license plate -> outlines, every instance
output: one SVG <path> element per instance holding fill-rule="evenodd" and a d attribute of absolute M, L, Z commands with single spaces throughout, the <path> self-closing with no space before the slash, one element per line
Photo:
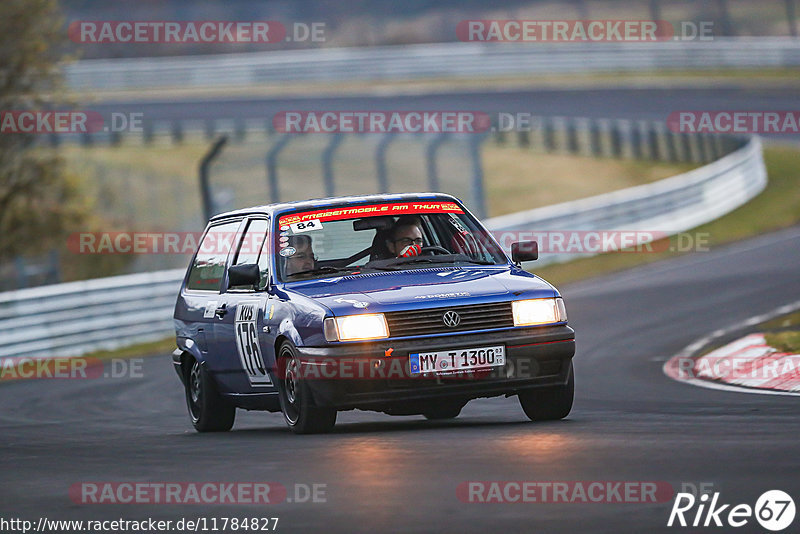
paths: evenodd
<path fill-rule="evenodd" d="M 458 349 L 446 351 L 413 353 L 409 355 L 410 359 L 410 374 L 435 373 L 449 373 L 455 371 L 478 369 L 482 369 L 505 365 L 505 349 L 503 345 L 489 347 Z"/>

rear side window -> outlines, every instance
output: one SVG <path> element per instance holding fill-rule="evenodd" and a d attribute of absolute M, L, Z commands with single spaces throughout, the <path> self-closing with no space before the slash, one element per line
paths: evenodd
<path fill-rule="evenodd" d="M 191 268 L 186 288 L 193 290 L 205 290 L 218 291 L 225 271 L 226 260 L 234 242 L 237 229 L 240 225 L 240 221 L 231 222 L 211 227 L 204 237 Z"/>

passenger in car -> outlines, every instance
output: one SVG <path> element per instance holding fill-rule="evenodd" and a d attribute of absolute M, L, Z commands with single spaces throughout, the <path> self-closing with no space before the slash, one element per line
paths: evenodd
<path fill-rule="evenodd" d="M 316 265 L 316 257 L 313 251 L 313 245 L 311 237 L 307 235 L 295 235 L 288 238 L 288 247 L 295 248 L 295 253 L 285 257 L 284 271 L 286 275 L 290 275 L 305 271 L 314 269 Z"/>

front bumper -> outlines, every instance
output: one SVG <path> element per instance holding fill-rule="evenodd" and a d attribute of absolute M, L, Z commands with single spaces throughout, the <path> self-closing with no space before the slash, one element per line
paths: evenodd
<path fill-rule="evenodd" d="M 344 409 L 361 408 L 404 413 L 404 405 L 409 413 L 419 412 L 431 399 L 461 401 L 465 402 L 474 398 L 516 394 L 527 389 L 565 384 L 569 377 L 570 363 L 575 351 L 574 331 L 567 325 L 526 328 L 399 341 L 385 340 L 374 342 L 339 344 L 327 347 L 297 347 L 302 368 L 301 372 L 316 404 Z M 485 371 L 444 375 L 411 375 L 409 368 L 409 353 L 439 351 L 490 346 L 502 343 L 506 348 L 506 365 Z"/>

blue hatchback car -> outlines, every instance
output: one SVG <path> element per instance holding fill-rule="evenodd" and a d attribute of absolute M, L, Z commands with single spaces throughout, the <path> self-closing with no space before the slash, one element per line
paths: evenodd
<path fill-rule="evenodd" d="M 521 262 L 537 259 L 536 242 L 513 243 L 510 261 L 496 241 L 458 199 L 448 195 L 427 193 L 333 198 L 254 207 L 214 216 L 208 224 L 181 286 L 174 314 L 178 346 L 172 357 L 183 386 L 192 423 L 198 431 L 227 431 L 233 426 L 236 408 L 282 412 L 287 425 L 296 433 L 328 432 L 334 427 L 338 411 L 354 409 L 373 410 L 395 415 L 423 415 L 430 419 L 456 418 L 468 400 L 484 397 L 517 395 L 524 411 L 532 421 L 565 418 L 572 408 L 574 385 L 572 358 L 575 350 L 574 331 L 568 326 L 564 302 L 554 286 L 521 268 Z"/>

